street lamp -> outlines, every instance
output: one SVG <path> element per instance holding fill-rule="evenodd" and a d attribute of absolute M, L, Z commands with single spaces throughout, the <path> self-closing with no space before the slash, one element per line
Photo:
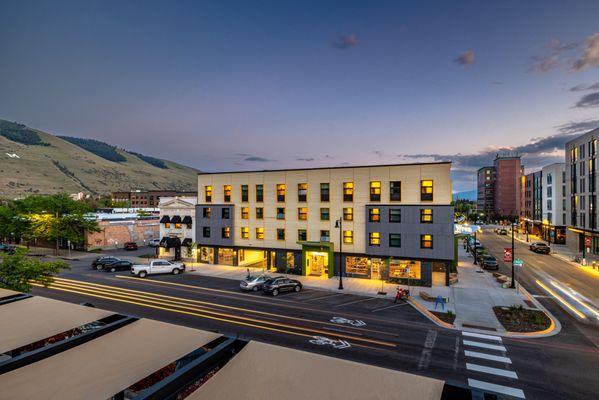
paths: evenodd
<path fill-rule="evenodd" d="M 515 257 L 514 250 L 514 231 L 515 223 L 513 219 L 511 222 L 512 231 L 511 244 L 511 270 L 512 268 L 511 275 L 512 273 L 511 279 L 511 283 L 510 288 L 515 288 L 515 284 L 514 275 L 515 272 L 514 267 L 514 261 Z"/>
<path fill-rule="evenodd" d="M 477 265 L 477 230 L 478 230 L 477 228 L 474 232 L 474 245 L 473 247 L 474 249 L 473 253 L 474 257 L 474 265 Z"/>
<path fill-rule="evenodd" d="M 339 228 L 339 256 L 340 260 L 339 267 L 339 285 L 338 289 L 343 291 L 343 282 L 342 278 L 343 274 L 343 269 L 342 248 L 343 236 L 342 225 L 342 217 L 340 217 L 335 223 L 335 228 Z"/>

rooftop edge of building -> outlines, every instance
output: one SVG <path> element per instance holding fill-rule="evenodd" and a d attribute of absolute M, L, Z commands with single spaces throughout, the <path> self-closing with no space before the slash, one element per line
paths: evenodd
<path fill-rule="evenodd" d="M 575 142 L 588 135 L 599 135 L 599 126 L 598 128 L 588 131 L 588 132 L 577 135 L 576 137 L 570 140 L 565 143 L 566 147 L 571 143 Z"/>

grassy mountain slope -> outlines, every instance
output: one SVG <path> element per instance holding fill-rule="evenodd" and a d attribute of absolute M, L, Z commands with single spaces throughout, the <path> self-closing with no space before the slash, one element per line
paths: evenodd
<path fill-rule="evenodd" d="M 107 160 L 63 139 L 38 130 L 29 129 L 38 135 L 44 145 L 25 144 L 11 140 L 0 132 L 0 196 L 16 196 L 37 193 L 44 194 L 60 192 L 74 193 L 81 191 L 89 193 L 107 193 L 120 190 L 151 189 L 195 190 L 197 183 L 196 170 L 167 160 L 162 160 L 167 168 L 162 168 L 155 166 L 136 155 L 119 149 L 114 149 L 124 161 L 116 162 Z M 19 158 L 8 156 L 15 153 Z M 0 126 L 7 122 L 0 120 Z"/>

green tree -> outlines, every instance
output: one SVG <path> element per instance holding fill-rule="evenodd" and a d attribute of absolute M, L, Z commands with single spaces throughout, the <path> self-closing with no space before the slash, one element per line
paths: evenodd
<path fill-rule="evenodd" d="M 197 247 L 197 243 L 193 242 L 187 246 L 186 255 L 187 258 L 192 258 L 194 254 L 194 251 Z"/>
<path fill-rule="evenodd" d="M 57 274 L 61 269 L 69 269 L 68 265 L 63 261 L 42 261 L 38 259 L 27 256 L 27 251 L 23 248 L 18 247 L 13 254 L 0 253 L 0 287 L 22 292 L 28 292 L 31 288 L 31 281 L 36 281 L 46 286 L 53 282 L 53 275 Z"/>

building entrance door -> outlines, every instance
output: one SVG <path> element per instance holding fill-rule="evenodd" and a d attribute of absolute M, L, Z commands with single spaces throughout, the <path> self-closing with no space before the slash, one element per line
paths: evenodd
<path fill-rule="evenodd" d="M 307 257 L 307 275 L 314 276 L 322 276 L 328 272 L 328 254 L 319 252 L 308 252 Z"/>

